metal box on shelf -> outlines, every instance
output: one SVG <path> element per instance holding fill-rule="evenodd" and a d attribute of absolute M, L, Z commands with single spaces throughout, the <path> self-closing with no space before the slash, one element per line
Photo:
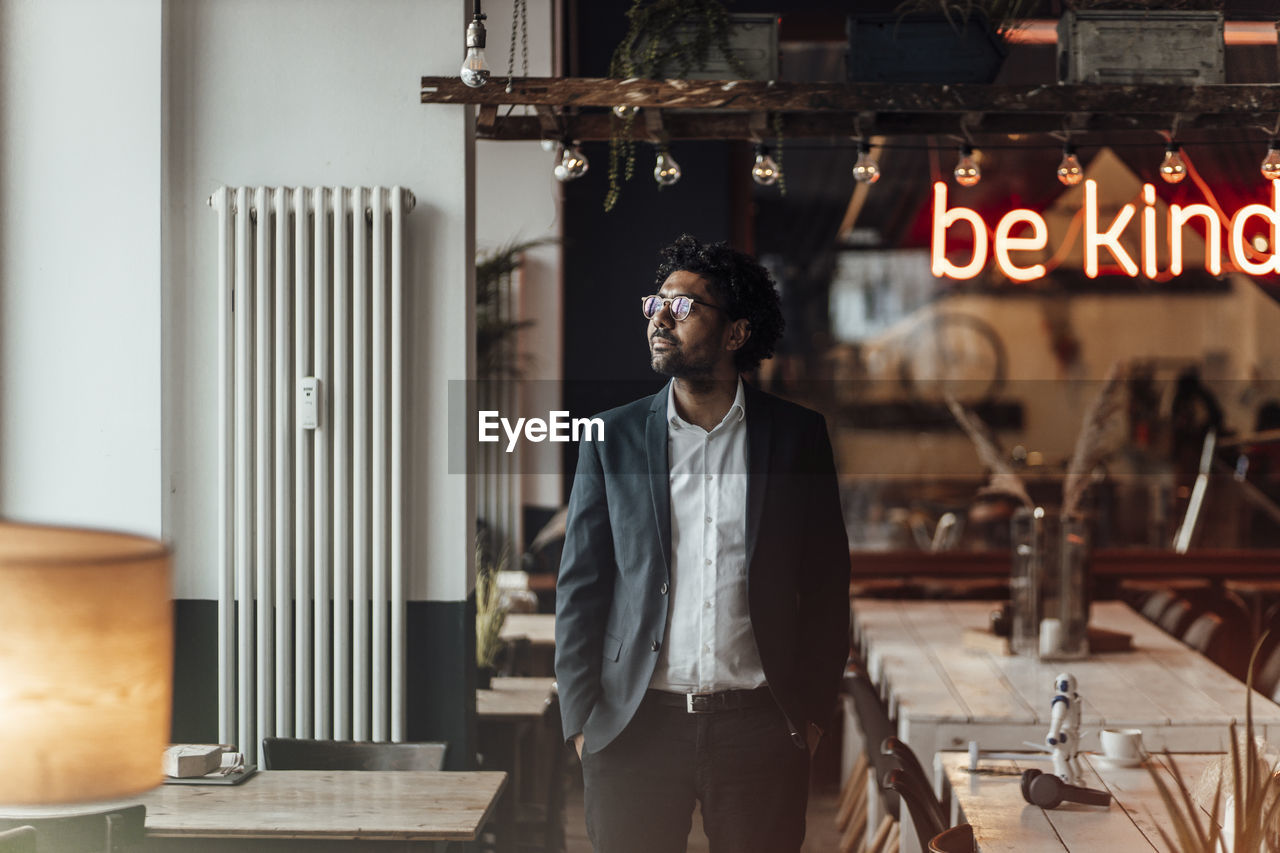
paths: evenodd
<path fill-rule="evenodd" d="M 1059 82 L 1071 84 L 1090 83 L 1129 84 L 1220 84 L 1224 82 L 1224 20 L 1221 12 L 1168 10 L 1134 11 L 1068 11 L 1064 12 L 1058 23 L 1057 53 Z"/>
<path fill-rule="evenodd" d="M 714 80 L 741 79 L 760 81 L 777 80 L 779 75 L 778 18 L 771 14 L 730 14 L 729 49 L 745 72 L 745 76 L 732 69 L 728 59 L 713 41 L 705 67 L 691 69 L 687 74 L 674 67 L 663 67 L 661 76 L 689 79 Z M 681 42 L 692 41 L 696 33 L 695 25 L 676 27 L 675 39 Z"/>

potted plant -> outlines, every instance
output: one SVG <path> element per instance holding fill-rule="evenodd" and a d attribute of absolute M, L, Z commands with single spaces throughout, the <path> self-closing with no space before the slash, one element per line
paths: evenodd
<path fill-rule="evenodd" d="M 482 547 L 478 543 L 476 551 L 476 646 L 477 686 L 481 689 L 490 689 L 491 680 L 497 669 L 498 659 L 504 645 L 500 635 L 505 619 L 506 611 L 497 579 L 497 574 L 506 557 L 499 558 L 497 565 L 488 559 Z"/>
<path fill-rule="evenodd" d="M 1224 82 L 1224 19 L 1221 0 L 1068 0 L 1068 7 L 1059 20 L 1057 46 L 1058 75 L 1060 83 L 1163 84 L 1220 84 Z"/>
<path fill-rule="evenodd" d="M 1035 5 L 1035 0 L 903 0 L 892 14 L 851 14 L 848 19 L 848 78 L 850 82 L 914 83 L 990 83 L 995 79 L 1008 51 L 1005 37 Z"/>

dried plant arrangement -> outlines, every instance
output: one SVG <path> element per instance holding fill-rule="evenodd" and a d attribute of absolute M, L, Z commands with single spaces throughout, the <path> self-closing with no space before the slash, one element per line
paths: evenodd
<path fill-rule="evenodd" d="M 964 408 L 948 390 L 945 396 L 946 402 L 956 421 L 973 442 L 983 465 L 991 471 L 990 482 L 979 491 L 981 495 L 1001 494 L 1015 497 L 1028 507 L 1034 505 L 1021 479 L 1009 463 L 984 424 L 976 415 Z"/>
<path fill-rule="evenodd" d="M 1169 819 L 1169 828 L 1157 821 L 1160 834 L 1171 853 L 1219 853 L 1224 849 L 1236 853 L 1280 853 L 1280 774 L 1265 756 L 1255 737 L 1252 710 L 1252 683 L 1256 660 L 1266 634 L 1254 646 L 1248 670 L 1245 722 L 1245 730 L 1241 738 L 1234 720 L 1230 725 L 1230 755 L 1209 768 L 1195 792 L 1188 786 L 1169 751 L 1162 754 L 1174 783 L 1173 788 L 1164 780 L 1162 771 L 1153 762 L 1147 765 Z"/>
<path fill-rule="evenodd" d="M 503 604 L 497 578 L 498 572 L 507 564 L 505 551 L 495 564 L 487 562 L 483 548 L 477 543 L 476 554 L 476 662 L 478 667 L 494 669 L 503 644 L 500 636 L 506 615 L 506 608 Z"/>
<path fill-rule="evenodd" d="M 1063 489 L 1062 515 L 1067 516 L 1077 512 L 1090 483 L 1092 472 L 1114 450 L 1114 435 L 1118 421 L 1117 416 L 1123 409 L 1125 401 L 1125 370 L 1123 362 L 1116 362 L 1109 369 L 1100 392 L 1086 411 L 1082 427 L 1066 471 Z"/>

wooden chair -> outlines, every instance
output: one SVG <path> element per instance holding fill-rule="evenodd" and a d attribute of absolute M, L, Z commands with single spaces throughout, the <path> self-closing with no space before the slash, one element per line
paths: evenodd
<path fill-rule="evenodd" d="M 891 758 L 910 779 L 912 787 L 921 792 L 919 807 L 927 811 L 930 824 L 936 823 L 940 829 L 946 827 L 949 823 L 946 811 L 934 793 L 932 784 L 928 775 L 910 747 L 895 736 L 889 736 L 882 744 L 882 753 Z M 913 811 L 912 818 L 918 829 L 921 823 L 915 819 L 916 806 L 908 800 L 908 808 Z M 921 834 L 917 836 L 922 840 L 933 837 L 936 833 L 927 835 Z"/>
<path fill-rule="evenodd" d="M 887 773 L 899 765 L 876 746 L 883 744 L 886 738 L 893 736 L 896 729 L 868 676 L 864 671 L 859 669 L 845 672 L 844 687 L 853 700 L 859 726 L 862 731 L 869 756 L 869 760 L 875 769 L 875 778 L 882 782 Z M 898 802 L 896 796 L 882 788 L 878 791 L 884 806 L 884 813 L 898 818 Z"/>
<path fill-rule="evenodd" d="M 919 780 L 901 768 L 890 772 L 885 781 L 886 786 L 896 792 L 905 804 L 919 839 L 932 839 L 941 833 L 946 827 L 946 821 L 940 818 L 937 801 L 930 789 L 919 784 Z"/>
<path fill-rule="evenodd" d="M 24 825 L 0 832 L 0 853 L 37 853 L 37 834 L 35 828 L 29 825 Z"/>
<path fill-rule="evenodd" d="M 116 853 L 140 848 L 144 842 L 146 809 L 142 804 L 100 812 L 44 818 L 0 819 L 0 850 L 4 853 L 30 853 L 34 851 L 55 851 L 59 853 L 99 853 L 105 851 Z"/>
<path fill-rule="evenodd" d="M 1216 613 L 1208 611 L 1195 618 L 1182 634 L 1182 642 L 1204 655 L 1208 655 L 1210 647 L 1223 624 L 1223 618 Z"/>
<path fill-rule="evenodd" d="M 1158 625 L 1169 634 L 1179 638 L 1191 620 L 1192 604 L 1185 599 L 1179 598 L 1168 607 L 1158 621 Z"/>
<path fill-rule="evenodd" d="M 268 737 L 262 741 L 264 770 L 344 770 L 367 771 L 424 770 L 442 770 L 448 745 L 440 742 L 399 743 L 339 741 Z"/>
<path fill-rule="evenodd" d="M 961 823 L 942 832 L 932 838 L 929 842 L 928 850 L 932 853 L 976 853 L 977 849 L 972 826 L 966 823 Z"/>
<path fill-rule="evenodd" d="M 1265 696 L 1272 696 L 1280 685 L 1280 645 L 1275 645 L 1264 658 L 1260 657 L 1254 676 L 1253 687 Z"/>
<path fill-rule="evenodd" d="M 1142 615 L 1152 622 L 1158 623 L 1166 610 L 1173 602 L 1175 597 L 1173 592 L 1162 588 L 1150 594 L 1142 605 L 1141 610 Z"/>

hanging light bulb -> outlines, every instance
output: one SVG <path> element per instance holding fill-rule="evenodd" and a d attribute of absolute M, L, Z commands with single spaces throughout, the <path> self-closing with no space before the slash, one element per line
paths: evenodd
<path fill-rule="evenodd" d="M 1176 143 L 1171 141 L 1166 145 L 1164 158 L 1159 168 L 1161 178 L 1167 183 L 1174 184 L 1181 182 L 1186 176 L 1186 166 L 1179 152 L 1180 146 Z"/>
<path fill-rule="evenodd" d="M 486 40 L 486 34 L 483 22 L 485 16 L 479 10 L 479 3 L 477 2 L 473 19 L 468 26 L 466 32 L 466 53 L 460 72 L 461 78 L 465 85 L 474 88 L 482 87 L 490 79 L 490 70 L 485 60 L 484 51 Z"/>
<path fill-rule="evenodd" d="M 1262 176 L 1267 180 L 1271 181 L 1280 179 L 1280 140 L 1272 139 L 1268 144 L 1267 154 L 1262 162 L 1260 167 Z"/>
<path fill-rule="evenodd" d="M 614 115 L 621 119 L 626 119 L 635 115 L 638 111 L 638 107 L 629 105 L 615 105 L 612 109 Z"/>
<path fill-rule="evenodd" d="M 962 186 L 969 187 L 976 185 L 981 180 L 981 171 L 977 161 L 974 156 L 974 148 L 968 144 L 963 144 L 960 150 L 960 158 L 954 170 L 955 181 Z"/>
<path fill-rule="evenodd" d="M 880 169 L 877 162 L 871 154 L 871 145 L 865 141 L 860 141 L 858 158 L 852 170 L 853 177 L 857 182 L 871 184 L 879 180 L 880 176 Z"/>
<path fill-rule="evenodd" d="M 589 163 L 587 159 L 575 145 L 565 144 L 561 150 L 561 157 L 554 169 L 554 175 L 561 183 L 577 179 L 585 175 L 589 168 Z"/>
<path fill-rule="evenodd" d="M 558 143 L 553 139 L 547 138 L 542 138 L 540 142 L 542 150 L 548 152 L 556 151 L 558 147 Z"/>
<path fill-rule="evenodd" d="M 1057 176 L 1059 181 L 1066 186 L 1076 186 L 1083 180 L 1083 173 L 1081 165 L 1076 153 L 1075 145 L 1067 141 L 1063 148 L 1063 157 L 1057 168 Z"/>
<path fill-rule="evenodd" d="M 755 149 L 755 158 L 752 173 L 753 181 L 763 186 L 771 186 L 777 183 L 779 172 L 777 164 L 770 155 L 767 146 L 757 145 Z"/>
<path fill-rule="evenodd" d="M 670 186 L 681 180 L 682 172 L 678 164 L 670 154 L 666 147 L 659 148 L 653 174 L 655 179 L 660 186 Z"/>

